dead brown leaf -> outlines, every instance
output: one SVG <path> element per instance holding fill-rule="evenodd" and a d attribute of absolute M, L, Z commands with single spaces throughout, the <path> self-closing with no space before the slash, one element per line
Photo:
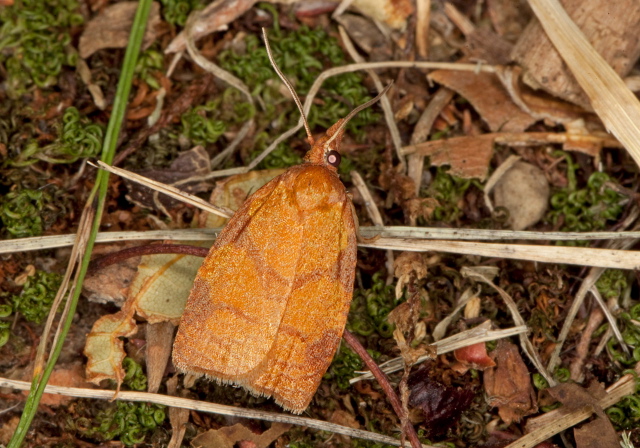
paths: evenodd
<path fill-rule="evenodd" d="M 79 54 L 84 60 L 100 49 L 111 48 L 123 48 L 127 46 L 134 16 L 138 7 L 138 2 L 119 2 L 107 7 L 96 17 L 87 24 L 80 38 L 79 45 Z M 158 2 L 153 1 L 143 42 L 143 49 L 148 48 L 156 38 L 157 28 L 161 22 L 160 11 L 160 6 Z"/>
<path fill-rule="evenodd" d="M 430 157 L 431 166 L 438 166 L 449 165 L 451 168 L 449 174 L 459 177 L 466 178 L 477 178 L 481 180 L 486 179 L 489 169 L 489 164 L 493 155 L 494 136 L 491 134 L 476 136 L 469 136 L 457 137 L 441 140 L 430 141 L 406 147 L 404 149 L 413 153 L 419 154 Z"/>
<path fill-rule="evenodd" d="M 535 395 L 528 370 L 524 363 L 516 345 L 501 339 L 496 348 L 490 355 L 496 363 L 496 367 L 485 370 L 484 375 L 484 385 L 489 404 L 498 407 L 498 412 L 501 418 L 508 424 L 514 421 L 518 421 L 523 417 L 537 411 Z"/>
<path fill-rule="evenodd" d="M 252 442 L 256 448 L 266 448 L 274 441 L 288 430 L 292 426 L 288 424 L 276 423 L 272 424 L 271 428 L 261 434 L 256 434 L 242 424 L 239 423 L 232 426 L 223 427 L 217 430 L 210 430 L 198 436 L 192 440 L 191 445 L 196 448 L 233 448 L 235 444 L 244 441 Z"/>
<path fill-rule="evenodd" d="M 498 78 L 495 74 L 478 73 L 444 70 L 438 70 L 428 75 L 430 79 L 455 91 L 470 102 L 475 109 L 493 132 L 522 132 L 538 120 L 522 110 L 514 103 Z"/>
<path fill-rule="evenodd" d="M 568 412 L 586 407 L 591 408 L 598 417 L 594 420 L 586 424 L 579 428 L 574 429 L 577 448 L 588 448 L 615 447 L 619 446 L 618 436 L 609 419 L 600 406 L 598 402 L 608 394 L 599 382 L 593 380 L 586 389 L 575 383 L 563 383 L 547 390 L 552 397 L 561 402 Z"/>

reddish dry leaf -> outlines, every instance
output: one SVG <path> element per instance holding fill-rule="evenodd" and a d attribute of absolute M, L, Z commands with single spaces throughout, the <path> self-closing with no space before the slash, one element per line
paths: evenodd
<path fill-rule="evenodd" d="M 439 434 L 454 424 L 460 416 L 470 405 L 474 397 L 474 392 L 465 389 L 450 387 L 431 377 L 429 364 L 423 364 L 409 376 L 408 385 L 410 392 L 409 404 L 413 407 L 419 408 L 424 412 L 425 422 L 433 434 Z"/>
<path fill-rule="evenodd" d="M 456 359 L 467 367 L 480 370 L 485 370 L 486 368 L 493 367 L 496 365 L 493 359 L 488 356 L 486 349 L 486 345 L 483 341 L 482 342 L 458 349 L 454 351 L 454 356 Z"/>
<path fill-rule="evenodd" d="M 100 49 L 111 48 L 123 48 L 127 46 L 134 16 L 138 6 L 138 2 L 131 1 L 117 3 L 109 6 L 87 24 L 80 38 L 78 50 L 84 60 Z M 148 48 L 156 38 L 156 30 L 161 21 L 160 12 L 160 6 L 159 2 L 153 2 L 148 20 L 143 43 L 143 49 Z"/>
<path fill-rule="evenodd" d="M 68 366 L 57 366 L 52 373 L 48 383 L 52 385 L 66 387 L 93 388 L 93 385 L 88 382 L 85 378 L 83 363 L 79 362 Z M 53 407 L 64 405 L 75 399 L 74 397 L 55 394 L 44 394 L 40 400 L 40 404 Z M 30 391 L 24 391 L 23 393 L 26 397 Z M 30 376 L 24 380 L 31 381 Z"/>
<path fill-rule="evenodd" d="M 137 267 L 141 259 L 140 257 L 132 257 L 120 263 L 109 266 L 96 272 L 90 270 L 83 283 L 83 294 L 90 302 L 105 303 L 112 303 L 121 307 L 124 303 L 129 292 L 129 289 L 137 271 Z M 94 248 L 93 255 L 97 257 L 101 256 L 127 248 L 139 245 L 139 243 L 135 243 L 121 244 L 115 243 L 106 245 L 99 245 Z"/>
<path fill-rule="evenodd" d="M 536 118 L 523 111 L 514 103 L 498 78 L 495 74 L 466 72 L 446 70 L 438 70 L 428 75 L 430 79 L 455 91 L 470 102 L 474 108 L 493 132 L 521 132 L 525 130 L 535 122 Z"/>
<path fill-rule="evenodd" d="M 431 166 L 438 166 L 449 165 L 451 168 L 449 174 L 459 177 L 466 178 L 477 178 L 481 180 L 485 180 L 489 169 L 489 164 L 493 155 L 494 136 L 490 134 L 486 135 L 457 137 L 443 140 L 430 141 L 411 146 L 404 148 L 414 153 L 430 157 Z"/>
<path fill-rule="evenodd" d="M 274 441 L 288 430 L 292 426 L 288 424 L 273 423 L 270 429 L 261 434 L 256 434 L 242 424 L 239 423 L 232 426 L 224 427 L 217 430 L 211 430 L 199 435 L 192 440 L 191 445 L 196 448 L 234 448 L 234 446 L 253 446 L 257 448 L 266 448 Z M 240 445 L 243 441 L 245 445 Z M 251 445 L 246 445 L 247 441 Z"/>
<path fill-rule="evenodd" d="M 528 370 L 524 363 L 516 345 L 501 339 L 496 348 L 490 355 L 496 363 L 496 367 L 485 370 L 484 375 L 484 385 L 489 404 L 493 406 L 497 406 L 500 417 L 508 424 L 514 421 L 518 421 L 523 417 L 537 411 L 535 395 Z"/>

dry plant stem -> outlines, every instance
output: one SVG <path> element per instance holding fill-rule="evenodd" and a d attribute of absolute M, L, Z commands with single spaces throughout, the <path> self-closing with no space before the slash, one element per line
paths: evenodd
<path fill-rule="evenodd" d="M 617 324 L 616 319 L 611 310 L 610 310 L 596 286 L 595 285 L 591 287 L 590 291 L 607 320 L 610 328 L 627 356 L 631 356 L 631 353 L 627 345 L 624 340 L 620 330 Z"/>
<path fill-rule="evenodd" d="M 474 280 L 482 282 L 488 285 L 498 292 L 505 303 L 516 325 L 521 326 L 527 325 L 519 312 L 516 304 L 508 293 L 494 283 L 488 278 L 479 272 L 463 267 L 461 272 L 464 277 L 468 277 Z M 546 380 L 551 387 L 555 386 L 557 383 L 552 375 L 545 369 L 535 348 L 525 334 L 520 334 L 519 337 L 521 348 L 525 353 L 533 365 Z"/>
<path fill-rule="evenodd" d="M 391 135 L 392 140 L 401 165 L 401 172 L 406 172 L 406 162 L 404 157 L 400 153 L 400 148 L 402 147 L 402 143 L 399 131 L 395 121 L 395 119 L 391 104 L 389 100 L 386 96 L 383 96 L 380 101 L 383 109 L 386 123 Z M 355 48 L 344 28 L 339 25 L 339 31 L 343 42 L 347 51 L 353 60 L 358 63 L 362 63 L 365 62 Z M 378 92 L 382 92 L 384 90 L 384 86 L 378 75 L 372 70 L 366 70 L 366 73 L 371 77 Z"/>
<path fill-rule="evenodd" d="M 583 281 L 568 311 L 562 328 L 558 337 L 558 341 L 550 357 L 547 369 L 552 373 L 560 362 L 560 355 L 564 343 L 568 335 L 577 313 L 590 289 L 593 287 L 604 271 L 604 267 L 593 267 Z M 612 242 L 611 247 L 615 249 L 627 249 L 635 244 L 636 240 L 623 240 Z M 630 254 L 635 254 L 635 252 L 627 252 Z M 637 228 L 632 229 L 637 231 Z"/>
<path fill-rule="evenodd" d="M 164 254 L 173 254 L 190 255 L 205 258 L 209 251 L 209 248 L 188 245 L 170 244 L 150 244 L 123 249 L 100 257 L 92 261 L 89 268 L 90 272 L 98 271 L 114 264 L 120 263 L 129 258 L 145 255 Z"/>
<path fill-rule="evenodd" d="M 441 340 L 432 344 L 437 349 L 436 354 L 439 355 L 482 342 L 495 341 L 500 339 L 528 333 L 529 329 L 525 326 L 519 326 L 501 330 L 490 330 L 491 324 L 490 320 L 478 326 Z M 382 371 L 387 374 L 393 373 L 404 369 L 404 361 L 402 357 L 397 357 L 385 362 L 379 366 Z M 373 379 L 373 375 L 369 372 L 358 372 L 360 375 L 350 380 L 350 384 L 365 380 Z M 416 365 L 434 357 L 430 354 L 419 357 L 413 365 Z"/>
<path fill-rule="evenodd" d="M 406 416 L 399 398 L 396 394 L 389 382 L 387 377 L 381 370 L 355 336 L 345 329 L 343 334 L 343 338 L 351 348 L 364 362 L 380 385 L 391 404 L 395 412 L 402 421 L 407 421 L 403 428 L 411 444 L 412 448 L 416 448 L 421 446 L 420 442 L 413 426 L 406 420 Z"/>
<path fill-rule="evenodd" d="M 112 173 L 128 179 L 135 182 L 161 192 L 179 200 L 195 206 L 205 211 L 227 218 L 231 217 L 233 213 L 230 211 L 213 205 L 193 195 L 181 191 L 171 186 L 155 181 L 125 170 L 108 165 L 98 160 L 98 167 Z"/>
<path fill-rule="evenodd" d="M 578 382 L 582 382 L 584 378 L 583 371 L 584 365 L 588 354 L 592 336 L 604 320 L 604 314 L 600 308 L 595 308 L 592 313 L 590 313 L 589 318 L 585 327 L 581 333 L 580 338 L 575 351 L 576 355 L 571 363 L 570 368 L 571 380 Z"/>
<path fill-rule="evenodd" d="M 592 46 L 581 31 L 568 15 L 558 0 L 529 0 L 529 4 L 536 15 L 549 38 L 560 54 L 576 79 L 589 98 L 592 106 L 609 131 L 615 135 L 629 152 L 640 167 L 640 102 L 617 74 Z"/>
<path fill-rule="evenodd" d="M 42 371 L 46 362 L 47 344 L 52 326 L 58 309 L 63 298 L 70 296 L 77 285 L 74 283 L 70 288 L 69 286 L 72 276 L 81 260 L 82 256 L 85 252 L 91 226 L 95 213 L 95 209 L 90 205 L 92 201 L 88 201 L 85 206 L 79 222 L 77 237 L 77 243 L 73 245 L 69 262 L 63 280 L 52 305 L 37 350 L 34 365 L 34 376 L 39 375 Z M 53 343 L 55 347 L 63 320 L 65 319 L 61 318 Z M 67 300 L 62 316 L 64 317 L 68 312 L 71 301 Z"/>
<path fill-rule="evenodd" d="M 415 31 L 416 47 L 420 58 L 425 59 L 428 57 L 429 40 L 428 39 L 430 20 L 431 0 L 416 0 L 416 29 Z"/>
<path fill-rule="evenodd" d="M 255 419 L 265 421 L 287 423 L 362 439 L 396 446 L 400 446 L 399 440 L 388 436 L 313 419 L 285 414 L 245 409 L 160 394 L 154 394 L 143 392 L 120 391 L 115 396 L 115 391 L 46 385 L 45 393 L 62 395 L 75 397 L 136 402 L 145 402 L 159 404 L 167 406 L 234 417 Z M 31 384 L 23 381 L 0 378 L 0 387 L 6 387 L 19 390 L 29 390 Z M 427 445 L 421 445 L 425 448 L 435 448 Z"/>
<path fill-rule="evenodd" d="M 536 145 L 537 146 L 556 143 L 561 144 L 565 143 L 600 144 L 605 147 L 621 148 L 623 146 L 615 139 L 607 136 L 591 135 L 584 135 L 565 133 L 537 132 L 524 132 L 520 133 L 491 133 L 483 134 L 484 138 L 489 138 L 493 137 L 494 143 L 512 147 L 529 146 Z M 402 148 L 402 154 L 407 155 L 416 153 L 428 155 L 430 147 L 441 144 L 438 140 L 409 145 Z M 453 137 L 460 139 L 469 137 Z"/>
<path fill-rule="evenodd" d="M 383 220 L 374 200 L 361 175 L 356 171 L 351 171 L 352 181 L 358 190 L 364 201 L 367 212 L 374 225 L 379 226 L 384 226 Z M 386 260 L 385 264 L 388 274 L 386 284 L 391 284 L 393 280 L 393 274 L 394 258 L 393 251 L 389 250 L 386 253 Z"/>
<path fill-rule="evenodd" d="M 359 229 L 364 238 L 383 237 L 398 239 L 433 240 L 443 239 L 458 240 L 485 240 L 489 241 L 512 240 L 567 241 L 576 240 L 616 240 L 636 238 L 640 238 L 640 232 L 543 232 L 471 229 L 456 229 L 396 226 L 380 227 L 363 226 Z M 100 243 L 137 240 L 208 241 L 214 241 L 221 228 L 212 229 L 182 229 L 116 232 L 103 232 L 98 234 L 96 242 Z M 60 235 L 26 238 L 0 241 L 0 254 L 72 246 L 76 238 L 75 234 Z M 621 257 L 625 256 L 625 252 L 620 252 Z"/>
<path fill-rule="evenodd" d="M 415 126 L 410 141 L 411 145 L 414 145 L 426 142 L 431 131 L 433 124 L 438 116 L 444 108 L 453 98 L 454 92 L 448 88 L 442 87 L 434 94 Z M 418 197 L 421 186 L 424 168 L 424 155 L 418 154 L 410 154 L 408 160 L 408 167 L 407 174 L 414 181 L 415 187 L 415 193 Z"/>

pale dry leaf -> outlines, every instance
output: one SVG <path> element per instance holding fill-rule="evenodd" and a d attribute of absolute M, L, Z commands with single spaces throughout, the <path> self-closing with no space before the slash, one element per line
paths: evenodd
<path fill-rule="evenodd" d="M 394 29 L 402 29 L 406 26 L 407 20 L 414 11 L 414 6 L 410 0 L 353 0 L 352 5 L 354 7 L 363 14 Z"/>
<path fill-rule="evenodd" d="M 93 326 L 91 331 L 87 336 L 84 353 L 87 358 L 86 375 L 87 380 L 96 384 L 105 379 L 112 379 L 120 384 L 124 377 L 124 370 L 122 366 L 122 362 L 126 356 L 122 339 L 119 338 L 133 336 L 137 331 L 137 327 L 133 318 L 133 309 L 129 306 L 114 314 L 101 317 Z"/>
<path fill-rule="evenodd" d="M 97 51 L 106 48 L 123 48 L 127 46 L 134 17 L 138 6 L 138 2 L 119 2 L 104 8 L 101 13 L 87 24 L 80 38 L 78 47 L 80 55 L 84 60 Z M 153 2 L 149 16 L 143 42 L 143 49 L 148 48 L 156 38 L 156 30 L 161 21 L 160 12 L 160 6 L 159 2 Z"/>

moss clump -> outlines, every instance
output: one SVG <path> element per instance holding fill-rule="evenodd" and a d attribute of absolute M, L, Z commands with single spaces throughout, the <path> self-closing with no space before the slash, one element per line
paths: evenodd
<path fill-rule="evenodd" d="M 62 281 L 62 275 L 54 273 L 49 273 L 42 271 L 37 271 L 34 275 L 28 277 L 22 291 L 19 295 L 14 295 L 11 299 L 13 311 L 21 314 L 28 321 L 41 324 L 48 315 Z"/>
<path fill-rule="evenodd" d="M 63 115 L 61 122 L 53 127 L 58 136 L 54 142 L 42 147 L 34 140 L 30 140 L 20 151 L 16 148 L 8 148 L 13 152 L 19 153 L 9 164 L 16 167 L 24 167 L 42 161 L 57 164 L 64 164 L 73 163 L 82 158 L 94 157 L 98 155 L 102 147 L 104 131 L 102 126 L 94 123 L 82 114 L 74 107 L 68 107 Z"/>
<path fill-rule="evenodd" d="M 160 0 L 162 7 L 162 15 L 168 23 L 174 26 L 184 26 L 190 13 L 194 10 L 202 9 L 208 2 L 204 0 Z"/>
<path fill-rule="evenodd" d="M 570 155 L 562 151 L 556 151 L 553 155 L 565 157 L 567 165 L 567 174 L 568 184 L 566 188 L 560 189 L 553 194 L 550 200 L 551 209 L 547 214 L 546 220 L 555 225 L 562 218 L 562 231 L 592 231 L 604 229 L 608 222 L 617 220 L 623 210 L 624 197 L 611 188 L 606 184 L 614 181 L 604 172 L 595 172 L 590 175 L 584 188 L 578 188 L 577 183 L 576 171 L 578 167 L 573 161 Z M 581 244 L 581 242 L 568 242 L 564 244 Z"/>
<path fill-rule="evenodd" d="M 294 126 L 299 121 L 299 114 L 294 104 L 283 95 L 280 89 L 281 83 L 270 62 L 263 42 L 256 35 L 249 35 L 244 38 L 243 49 L 222 51 L 217 59 L 221 67 L 237 76 L 249 87 L 253 96 L 259 98 L 258 102 L 264 105 L 264 113 L 257 117 L 258 128 L 267 133 L 269 142 L 286 129 Z M 310 29 L 305 26 L 293 31 L 280 30 L 277 26 L 277 17 L 274 22 L 274 29 L 270 31 L 269 40 L 276 62 L 295 87 L 297 93 L 302 97 L 307 94 L 311 86 L 321 72 L 328 68 L 347 64 L 345 56 L 336 39 L 330 36 L 322 29 Z M 370 99 L 367 88 L 363 86 L 363 76 L 358 73 L 348 73 L 329 78 L 323 83 L 318 98 L 322 99 L 322 105 L 312 107 L 307 118 L 311 129 L 320 128 L 326 129 L 345 116 L 354 108 Z M 348 123 L 347 132 L 358 139 L 364 139 L 364 127 L 379 120 L 379 116 L 370 108 L 361 112 Z M 271 154 L 267 159 L 277 159 L 276 163 L 265 160 L 263 166 L 285 166 L 284 160 L 279 160 L 278 154 Z M 283 150 L 284 158 L 292 158 L 294 152 Z M 275 10 L 265 4 L 264 8 L 269 10 L 275 15 Z"/>
<path fill-rule="evenodd" d="M 12 6 L 0 7 L 0 61 L 7 73 L 6 90 L 10 98 L 16 99 L 35 85 L 42 88 L 50 87 L 56 84 L 63 66 L 75 66 L 78 54 L 70 44 L 71 38 L 68 30 L 83 23 L 83 17 L 76 12 L 80 4 L 75 0 L 16 0 Z"/>

